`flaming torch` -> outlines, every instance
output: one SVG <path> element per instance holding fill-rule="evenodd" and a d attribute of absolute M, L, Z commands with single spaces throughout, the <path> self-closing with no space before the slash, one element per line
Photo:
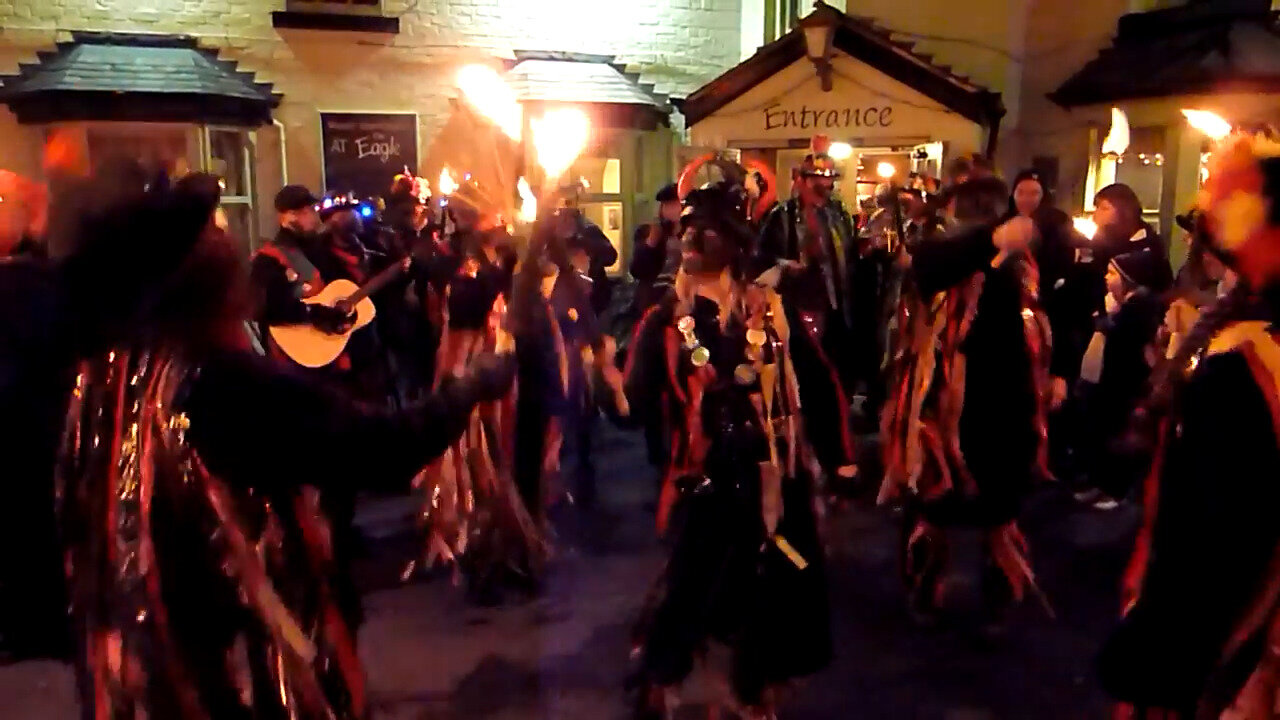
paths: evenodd
<path fill-rule="evenodd" d="M 1072 219 L 1073 228 L 1083 236 L 1091 240 L 1096 234 L 1098 229 L 1097 225 L 1091 218 L 1084 216 L 1079 216 Z"/>
<path fill-rule="evenodd" d="M 531 120 L 532 139 L 539 164 L 543 169 L 548 182 L 557 181 L 569 168 L 585 148 L 590 130 L 590 123 L 586 115 L 580 110 L 573 108 L 563 108 L 549 111 L 541 118 Z"/>
<path fill-rule="evenodd" d="M 1191 109 L 1182 109 L 1182 113 L 1191 127 L 1199 131 L 1214 141 L 1218 142 L 1230 135 L 1233 129 L 1231 124 L 1220 116 L 1210 111 Z"/>
<path fill-rule="evenodd" d="M 518 179 L 517 190 L 521 201 L 518 217 L 520 223 L 531 224 L 537 220 L 538 216 L 537 199 L 525 178 L 523 176 Z"/>
<path fill-rule="evenodd" d="M 481 65 L 470 65 L 462 68 L 457 75 L 457 84 L 467 101 L 483 116 L 489 119 L 509 137 L 517 142 L 521 141 L 523 121 L 523 109 L 515 94 L 494 69 Z"/>

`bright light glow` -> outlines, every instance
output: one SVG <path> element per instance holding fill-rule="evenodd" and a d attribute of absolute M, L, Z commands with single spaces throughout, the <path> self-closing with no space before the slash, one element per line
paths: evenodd
<path fill-rule="evenodd" d="M 443 196 L 447 196 L 451 195 L 457 190 L 458 186 L 447 165 L 441 171 L 438 181 L 438 187 Z"/>
<path fill-rule="evenodd" d="M 1073 226 L 1075 230 L 1089 239 L 1093 239 L 1097 232 L 1098 228 L 1095 222 L 1089 217 L 1080 216 L 1073 218 Z"/>
<path fill-rule="evenodd" d="M 1103 154 L 1114 154 L 1119 156 L 1124 154 L 1130 143 L 1130 129 L 1127 117 L 1123 111 L 1113 106 L 1112 113 L 1111 126 L 1101 148 Z"/>
<path fill-rule="evenodd" d="M 521 205 L 519 209 L 518 217 L 521 222 L 528 223 L 534 223 L 537 219 L 537 200 L 525 178 L 520 176 L 517 183 L 517 188 L 521 201 Z"/>
<path fill-rule="evenodd" d="M 1232 125 L 1220 116 L 1209 111 L 1190 109 L 1182 109 L 1182 113 L 1192 127 L 1215 141 L 1219 141 L 1228 136 L 1232 131 Z"/>
<path fill-rule="evenodd" d="M 880 162 L 877 166 L 877 175 L 885 180 L 892 178 L 896 173 L 896 168 L 892 163 L 886 162 Z"/>
<path fill-rule="evenodd" d="M 590 122 L 583 111 L 573 108 L 562 108 L 548 111 L 543 117 L 531 120 L 532 141 L 536 152 L 538 161 L 549 179 L 558 178 L 568 169 L 585 148 L 590 131 Z"/>
<path fill-rule="evenodd" d="M 842 161 L 850 158 L 853 154 L 853 149 L 850 144 L 841 142 L 833 142 L 828 149 L 828 154 L 833 160 Z"/>
<path fill-rule="evenodd" d="M 516 95 L 493 68 L 482 65 L 467 65 L 460 70 L 457 77 L 457 84 L 469 104 L 498 127 L 513 140 L 519 141 L 522 133 L 523 111 Z"/>

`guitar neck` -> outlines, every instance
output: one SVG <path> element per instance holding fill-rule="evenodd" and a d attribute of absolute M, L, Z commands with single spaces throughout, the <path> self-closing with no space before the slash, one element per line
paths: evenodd
<path fill-rule="evenodd" d="M 407 271 L 413 258 L 407 257 L 380 272 L 364 284 L 354 293 L 346 299 L 347 303 L 354 305 L 376 292 L 403 273 Z"/>

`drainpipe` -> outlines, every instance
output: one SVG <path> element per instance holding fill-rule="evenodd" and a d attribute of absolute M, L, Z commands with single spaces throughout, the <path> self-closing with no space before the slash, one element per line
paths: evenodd
<path fill-rule="evenodd" d="M 272 124 L 279 130 L 280 150 L 280 155 L 282 178 L 282 186 L 289 184 L 287 165 L 286 138 L 286 130 L 284 125 L 279 119 L 273 119 Z"/>

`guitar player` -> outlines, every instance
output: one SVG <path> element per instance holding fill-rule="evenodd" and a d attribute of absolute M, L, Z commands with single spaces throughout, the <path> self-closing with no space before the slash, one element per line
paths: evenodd
<path fill-rule="evenodd" d="M 350 251 L 339 247 L 334 233 L 327 232 L 320 212 L 334 209 L 320 207 L 321 201 L 305 186 L 288 184 L 277 193 L 275 202 L 279 223 L 277 235 L 256 253 L 252 261 L 251 280 L 255 303 L 254 317 L 259 327 L 264 347 L 269 355 L 324 384 L 336 387 L 354 397 L 360 397 L 360 369 L 352 366 L 352 350 L 350 346 L 329 366 L 311 369 L 295 364 L 273 341 L 266 329 L 272 326 L 309 324 L 326 333 L 342 334 L 351 328 L 355 320 L 355 311 L 301 302 L 319 292 L 329 283 L 343 278 L 357 283 L 364 281 L 362 264 Z M 335 589 L 339 606 L 353 634 L 363 619 L 359 597 L 350 574 L 350 564 L 357 539 L 354 524 L 355 492 L 330 490 L 322 495 L 321 503 L 331 523 Z"/>

